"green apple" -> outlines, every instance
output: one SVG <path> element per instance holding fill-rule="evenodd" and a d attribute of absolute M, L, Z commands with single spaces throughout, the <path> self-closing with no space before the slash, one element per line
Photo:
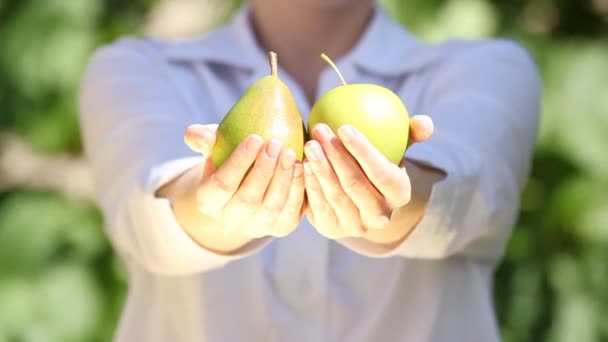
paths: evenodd
<path fill-rule="evenodd" d="M 311 111 L 308 122 L 308 128 L 312 139 L 312 128 L 319 123 L 325 123 L 336 133 L 339 128 L 344 125 L 351 125 L 364 134 L 367 138 L 387 159 L 396 164 L 400 163 L 407 147 L 409 128 L 409 113 L 401 100 L 394 92 L 387 88 L 372 84 L 347 84 L 337 67 L 326 55 L 322 53 L 321 57 L 336 71 L 343 84 L 336 87 L 321 96 L 314 105 Z"/>

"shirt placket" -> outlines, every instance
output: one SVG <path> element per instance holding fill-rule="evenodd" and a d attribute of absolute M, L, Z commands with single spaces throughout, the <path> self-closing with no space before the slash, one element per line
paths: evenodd
<path fill-rule="evenodd" d="M 277 242 L 275 261 L 276 272 L 280 275 L 279 284 L 284 300 L 288 300 L 288 305 L 309 323 L 296 337 L 298 341 L 324 341 L 326 334 L 326 318 L 327 314 L 329 241 L 317 233 L 305 216 L 299 226 L 290 236 Z M 306 124 L 310 110 L 303 91 L 285 70 L 279 70 L 280 77 L 287 85 L 291 91 L 302 115 L 304 121 Z M 294 331 L 287 334 L 293 336 Z"/>

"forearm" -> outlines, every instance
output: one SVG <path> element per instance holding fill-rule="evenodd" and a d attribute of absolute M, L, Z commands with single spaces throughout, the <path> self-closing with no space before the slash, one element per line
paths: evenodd
<path fill-rule="evenodd" d="M 430 167 L 422 165 L 414 161 L 407 161 L 406 168 L 411 184 L 411 199 L 408 204 L 395 210 L 392 215 L 388 229 L 378 230 L 369 230 L 364 234 L 362 238 L 370 242 L 391 246 L 395 246 L 405 239 L 408 235 L 416 226 L 425 214 L 430 197 L 433 185 L 443 179 L 446 175 L 443 171 Z"/>
<path fill-rule="evenodd" d="M 212 217 L 203 214 L 198 209 L 195 190 L 200 180 L 200 176 L 203 172 L 203 163 L 183 173 L 157 191 L 157 196 L 169 199 L 173 212 L 178 223 L 187 234 L 202 247 L 217 253 L 224 254 L 231 254 L 235 252 L 253 240 L 237 229 L 225 233 Z"/>

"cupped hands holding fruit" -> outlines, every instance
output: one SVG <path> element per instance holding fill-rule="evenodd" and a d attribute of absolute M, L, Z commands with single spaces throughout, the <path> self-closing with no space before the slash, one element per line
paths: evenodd
<path fill-rule="evenodd" d="M 326 93 L 316 102 L 311 111 L 308 124 L 311 140 L 306 143 L 305 183 L 308 202 L 307 215 L 315 227 L 322 235 L 333 239 L 365 236 L 369 230 L 380 230 L 388 228 L 394 211 L 408 204 L 411 194 L 410 180 L 405 168 L 404 154 L 408 145 L 426 140 L 432 134 L 433 126 L 429 116 L 415 116 L 410 119 L 406 108 L 398 96 L 386 88 L 371 84 L 347 84 L 334 63 L 326 56 L 321 56 L 337 73 L 343 84 Z"/>
<path fill-rule="evenodd" d="M 255 134 L 248 135 L 232 152 L 218 169 L 212 163 L 211 151 L 219 138 L 211 125 L 192 125 L 187 129 L 186 138 L 188 145 L 205 156 L 206 160 L 202 178 L 196 193 L 196 199 L 198 210 L 213 221 L 212 228 L 226 234 L 233 233 L 250 238 L 258 238 L 266 236 L 284 237 L 296 228 L 303 214 L 304 188 L 302 165 L 296 158 L 296 153 L 277 139 L 264 140 L 262 136 Z"/>
<path fill-rule="evenodd" d="M 186 222 L 181 222 L 190 235 L 207 247 L 225 252 L 238 248 L 251 239 L 267 236 L 284 237 L 296 228 L 303 215 L 304 189 L 303 171 L 301 163 L 305 135 L 302 119 L 289 89 L 277 76 L 276 55 L 271 53 L 271 75 L 254 82 L 218 125 L 190 125 L 185 132 L 185 142 L 192 149 L 203 154 L 205 160 L 204 169 L 196 188 L 176 200 L 175 210 L 184 210 L 176 216 Z"/>
<path fill-rule="evenodd" d="M 303 121 L 288 87 L 277 76 L 276 55 L 271 52 L 271 75 L 258 80 L 244 94 L 224 118 L 217 129 L 215 125 L 193 125 L 186 130 L 185 141 L 193 149 L 204 154 L 207 161 L 203 176 L 195 195 L 199 212 L 216 223 L 214 227 L 225 232 L 239 230 L 250 238 L 266 236 L 285 236 L 295 229 L 304 212 L 320 234 L 332 239 L 365 236 L 369 230 L 381 230 L 387 228 L 394 210 L 407 204 L 410 199 L 411 184 L 403 163 L 403 156 L 408 145 L 425 140 L 432 134 L 433 124 L 427 116 L 415 116 L 410 119 L 407 110 L 397 95 L 384 87 L 368 84 L 347 84 L 329 58 L 322 56 L 336 71 L 344 84 L 333 89 L 321 97 L 313 107 L 309 118 L 310 140 L 306 142 Z M 303 149 L 307 157 L 302 166 Z"/>

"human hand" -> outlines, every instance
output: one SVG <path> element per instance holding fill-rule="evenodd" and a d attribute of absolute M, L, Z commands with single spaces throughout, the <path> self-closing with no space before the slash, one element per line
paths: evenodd
<path fill-rule="evenodd" d="M 314 140 L 307 142 L 305 149 L 307 159 L 304 163 L 305 175 L 305 184 L 308 204 L 306 214 L 319 233 L 328 238 L 333 239 L 364 236 L 367 231 L 388 228 L 393 211 L 409 203 L 411 192 L 410 180 L 405 168 L 405 159 L 398 165 L 393 164 L 376 149 L 363 134 L 351 126 L 344 126 L 339 129 L 338 138 L 326 124 L 318 124 L 313 129 Z M 433 132 L 433 121 L 427 116 L 419 115 L 411 118 L 408 145 L 426 140 Z"/>
<path fill-rule="evenodd" d="M 184 137 L 186 144 L 192 149 L 203 154 L 206 160 L 202 177 L 194 193 L 197 208 L 202 214 L 212 219 L 213 229 L 229 232 L 237 230 L 255 239 L 266 236 L 284 237 L 295 229 L 303 215 L 304 189 L 304 182 L 301 162 L 296 161 L 295 151 L 287 148 L 283 148 L 281 142 L 275 139 L 266 142 L 258 135 L 248 136 L 218 169 L 214 170 L 211 155 L 216 136 L 217 125 L 192 125 L 187 128 Z"/>

